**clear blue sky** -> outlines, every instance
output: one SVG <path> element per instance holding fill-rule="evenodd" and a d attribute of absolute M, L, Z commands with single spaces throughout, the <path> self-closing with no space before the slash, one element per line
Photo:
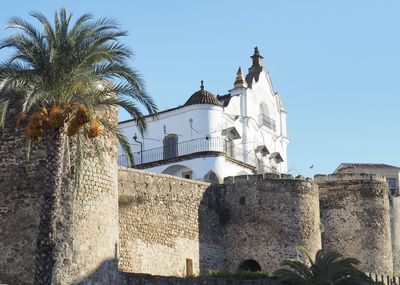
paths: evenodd
<path fill-rule="evenodd" d="M 130 34 L 124 41 L 137 53 L 133 64 L 144 77 L 148 91 L 162 109 L 173 107 L 183 104 L 192 93 L 198 90 L 200 80 L 204 80 L 206 89 L 216 94 L 225 94 L 231 88 L 239 65 L 248 70 L 253 47 L 258 46 L 264 58 L 265 67 L 269 70 L 275 89 L 280 93 L 288 113 L 288 130 L 290 139 L 288 164 L 292 174 L 310 176 L 316 173 L 330 173 L 342 162 L 381 162 L 400 166 L 400 119 L 400 1 L 344 0 L 327 1 L 315 0 L 284 0 L 234 1 L 230 0 L 184 1 L 74 1 L 3 1 L 0 13 L 0 25 L 5 26 L 8 19 L 16 15 L 29 19 L 28 12 L 36 9 L 52 17 L 55 10 L 63 6 L 77 15 L 88 12 L 98 16 L 114 16 Z M 0 59 L 4 59 L 7 53 L 0 51 Z M 6 35 L 5 31 L 1 30 L 0 35 Z"/>

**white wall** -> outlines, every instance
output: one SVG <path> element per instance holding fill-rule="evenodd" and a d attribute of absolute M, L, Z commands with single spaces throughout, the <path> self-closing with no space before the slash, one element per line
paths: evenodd
<path fill-rule="evenodd" d="M 286 113 L 282 105 L 278 94 L 273 91 L 272 84 L 267 71 L 265 70 L 260 73 L 258 82 L 253 81 L 252 88 L 238 88 L 231 90 L 231 95 L 238 94 L 242 97 L 241 108 L 241 119 L 242 127 L 247 129 L 245 135 L 242 139 L 241 144 L 246 147 L 248 152 L 253 152 L 259 145 L 265 145 L 271 153 L 276 152 L 280 153 L 284 161 L 277 165 L 267 157 L 263 158 L 263 162 L 266 166 L 266 170 L 272 167 L 276 167 L 279 172 L 283 173 L 287 173 L 287 145 L 289 141 L 287 137 L 286 122 Z M 275 121 L 276 127 L 276 132 L 260 124 L 259 119 L 261 105 L 266 105 L 268 110 L 268 116 Z M 232 106 L 231 109 L 239 109 Z"/>
<path fill-rule="evenodd" d="M 163 140 L 166 135 L 171 134 L 176 134 L 178 137 L 178 142 L 182 142 L 198 138 L 204 138 L 211 135 L 212 131 L 214 136 L 220 124 L 220 120 L 218 120 L 222 113 L 222 107 L 204 104 L 202 105 L 193 105 L 182 107 L 176 110 L 160 114 L 158 120 L 153 120 L 150 116 L 146 120 L 148 127 L 147 131 L 143 138 L 137 129 L 135 121 L 133 121 L 122 123 L 119 126 L 122 131 L 127 137 L 130 143 L 133 144 L 133 151 L 140 151 L 140 146 L 133 141 L 132 137 L 136 133 L 139 141 L 144 142 L 143 149 L 146 150 L 164 146 L 163 145 Z M 194 120 L 193 121 L 191 129 L 190 119 Z M 164 125 L 165 127 L 166 133 L 164 133 Z"/>

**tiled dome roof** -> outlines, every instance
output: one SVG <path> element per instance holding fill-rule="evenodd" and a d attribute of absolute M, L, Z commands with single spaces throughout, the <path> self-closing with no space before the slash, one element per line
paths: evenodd
<path fill-rule="evenodd" d="M 201 81 L 201 86 L 200 90 L 196 92 L 188 99 L 184 105 L 185 106 L 193 105 L 198 104 L 210 104 L 218 106 L 221 106 L 221 104 L 215 96 L 210 92 L 204 89 L 203 81 Z"/>

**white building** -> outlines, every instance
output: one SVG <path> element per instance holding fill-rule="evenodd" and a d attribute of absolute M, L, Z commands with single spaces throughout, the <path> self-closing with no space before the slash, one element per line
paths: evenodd
<path fill-rule="evenodd" d="M 196 92 L 181 106 L 159 112 L 157 121 L 151 116 L 146 117 L 148 129 L 145 135 L 141 136 L 134 119 L 120 122 L 119 127 L 128 138 L 133 147 L 135 163 L 134 167 L 152 172 L 163 173 L 198 180 L 212 181 L 217 182 L 228 176 L 269 172 L 280 173 L 287 173 L 287 150 L 286 113 L 278 94 L 274 92 L 268 72 L 263 66 L 262 62 L 263 58 L 256 47 L 252 59 L 252 64 L 245 78 L 239 67 L 233 88 L 224 96 L 215 96 L 205 89 L 202 80 L 200 90 Z M 127 166 L 126 158 L 120 149 L 119 158 L 120 165 Z"/>
<path fill-rule="evenodd" d="M 396 196 L 400 195 L 400 189 L 399 185 L 400 177 L 400 167 L 385 164 L 369 163 L 341 163 L 335 171 L 334 173 L 341 173 L 360 174 L 364 173 L 369 174 L 373 174 L 380 175 L 384 176 L 388 184 L 390 191 L 391 195 Z"/>

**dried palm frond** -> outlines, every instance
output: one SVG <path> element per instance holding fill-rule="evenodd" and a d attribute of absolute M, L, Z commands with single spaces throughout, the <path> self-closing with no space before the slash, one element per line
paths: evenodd
<path fill-rule="evenodd" d="M 49 116 L 49 124 L 51 128 L 57 129 L 63 127 L 64 123 L 64 119 L 63 110 L 61 107 L 56 106 L 51 108 Z"/>
<path fill-rule="evenodd" d="M 31 116 L 29 122 L 29 128 L 32 129 L 40 129 L 43 131 L 48 129 L 49 125 L 48 117 L 46 113 L 41 110 L 41 111 L 34 112 Z"/>
<path fill-rule="evenodd" d="M 91 123 L 87 134 L 89 138 L 94 138 L 99 136 L 101 132 L 101 127 L 99 123 L 95 118 Z"/>
<path fill-rule="evenodd" d="M 27 116 L 25 112 L 21 112 L 21 113 L 18 118 L 17 123 L 17 127 L 20 128 L 21 128 L 26 126 L 28 122 L 29 121 Z"/>
<path fill-rule="evenodd" d="M 77 122 L 74 118 L 70 120 L 67 127 L 67 136 L 71 137 L 72 136 L 76 135 L 78 132 L 80 127 L 77 123 Z"/>
<path fill-rule="evenodd" d="M 43 134 L 43 131 L 40 129 L 33 129 L 27 128 L 26 131 L 26 135 L 29 140 L 35 141 L 39 141 L 41 138 Z"/>
<path fill-rule="evenodd" d="M 82 126 L 90 121 L 88 108 L 83 104 L 79 104 L 75 112 L 74 117 L 75 122 L 76 120 L 76 125 L 80 127 L 81 126 Z"/>

